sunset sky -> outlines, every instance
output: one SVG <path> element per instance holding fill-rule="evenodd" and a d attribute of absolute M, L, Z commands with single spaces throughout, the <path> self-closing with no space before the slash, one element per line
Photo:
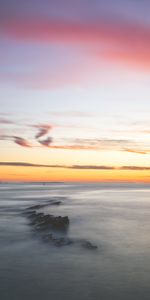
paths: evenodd
<path fill-rule="evenodd" d="M 75 0 L 41 0 L 0 0 L 0 89 L 1 93 L 0 102 L 0 181 L 111 181 L 150 182 L 150 16 L 150 1 L 144 0 L 104 0 Z"/>

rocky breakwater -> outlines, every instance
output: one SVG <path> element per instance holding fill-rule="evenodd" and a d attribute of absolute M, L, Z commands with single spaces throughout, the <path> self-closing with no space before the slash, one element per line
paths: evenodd
<path fill-rule="evenodd" d="M 31 211 L 31 212 L 28 216 L 28 217 L 30 220 L 30 224 L 33 225 L 42 230 L 52 229 L 54 230 L 58 230 L 62 231 L 67 230 L 67 229 L 69 225 L 69 220 L 68 216 L 63 216 L 65 217 L 60 216 L 48 215 L 50 214 L 45 215 L 44 213 L 39 213 L 35 211 Z"/>
<path fill-rule="evenodd" d="M 74 244 L 78 244 L 84 248 L 91 250 L 95 250 L 98 248 L 97 246 L 92 244 L 90 241 L 82 239 L 83 240 L 75 240 L 67 237 L 67 232 L 69 228 L 70 222 L 69 217 L 67 216 L 55 216 L 51 214 L 45 214 L 39 210 L 47 206 L 56 205 L 56 206 L 61 204 L 63 202 L 56 200 L 58 199 L 53 199 L 48 202 L 48 203 L 36 205 L 29 207 L 25 210 L 24 210 L 23 214 L 28 218 L 30 226 L 32 226 L 35 231 L 38 232 L 39 236 L 41 237 L 43 241 L 50 243 L 55 246 L 59 247 L 66 246 Z"/>

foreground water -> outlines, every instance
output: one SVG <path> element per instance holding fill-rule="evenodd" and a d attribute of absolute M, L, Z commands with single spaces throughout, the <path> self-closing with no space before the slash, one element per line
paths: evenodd
<path fill-rule="evenodd" d="M 57 300 L 101 300 L 108 300 L 114 298 L 115 300 L 134 299 L 139 300 L 149 299 L 150 293 L 150 187 L 145 185 L 130 185 L 90 184 L 86 185 L 78 184 L 51 184 L 0 184 L 0 299 L 5 300 L 48 299 Z M 27 217 L 23 212 L 30 206 L 45 203 L 55 197 L 61 197 L 62 204 L 58 206 L 47 206 L 43 208 L 44 213 L 64 216 L 68 215 L 70 220 L 69 231 L 65 234 L 73 240 L 78 240 L 85 239 L 98 246 L 97 250 L 86 249 L 77 243 L 62 247 L 57 247 L 50 243 L 44 243 L 43 241 L 31 225 Z"/>

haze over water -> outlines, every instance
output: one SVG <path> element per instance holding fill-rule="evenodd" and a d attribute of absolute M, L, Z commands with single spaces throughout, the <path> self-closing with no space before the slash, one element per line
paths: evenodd
<path fill-rule="evenodd" d="M 57 300 L 61 299 L 72 300 L 97 300 L 101 299 L 105 300 L 114 299 L 118 300 L 149 299 L 150 291 L 149 279 L 150 269 L 150 185 L 118 184 L 91 184 L 53 183 L 44 185 L 40 184 L 0 184 L 0 265 L 0 291 L 1 299 L 9 300 L 49 299 Z M 61 247 L 57 247 L 50 243 L 45 243 L 41 237 L 40 233 L 36 232 L 29 222 L 27 216 L 23 214 L 24 210 L 33 205 L 45 203 L 57 197 L 63 202 L 58 206 L 47 206 L 41 209 L 44 213 L 64 216 L 68 216 L 70 220 L 69 231 L 65 234 L 73 240 L 85 239 L 98 246 L 97 250 L 85 249 L 78 243 Z"/>

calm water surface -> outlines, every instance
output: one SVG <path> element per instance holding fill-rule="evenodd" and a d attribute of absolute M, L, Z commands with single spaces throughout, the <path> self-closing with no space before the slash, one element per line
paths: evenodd
<path fill-rule="evenodd" d="M 3 300 L 40 300 L 38 299 L 67 300 L 107 300 L 111 299 L 120 300 L 139 300 L 150 299 L 150 186 L 138 185 L 122 185 L 92 184 L 85 185 L 79 184 L 58 184 L 0 184 L 0 299 Z M 38 234 L 34 232 L 33 228 L 29 223 L 27 216 L 22 213 L 28 206 L 45 203 L 57 196 L 63 197 L 61 206 L 48 206 L 41 209 L 45 213 L 64 216 L 68 214 L 70 221 L 69 229 L 67 236 L 75 240 L 84 239 L 90 241 L 98 246 L 98 250 L 94 250 L 84 249 L 79 243 L 59 248 L 50 244 L 44 243 Z"/>

